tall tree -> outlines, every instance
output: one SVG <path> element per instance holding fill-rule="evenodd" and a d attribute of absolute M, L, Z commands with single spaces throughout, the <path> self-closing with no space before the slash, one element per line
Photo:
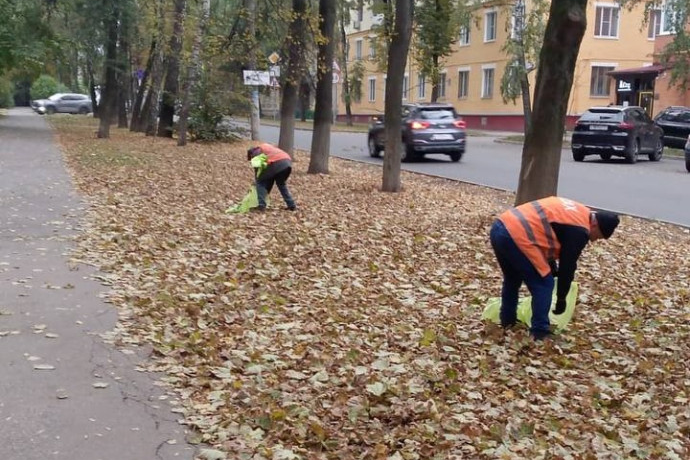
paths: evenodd
<path fill-rule="evenodd" d="M 292 0 L 292 9 L 288 37 L 288 56 L 287 69 L 283 84 L 283 91 L 281 107 L 281 118 L 279 140 L 279 148 L 292 155 L 294 144 L 295 111 L 298 94 L 298 87 L 304 67 L 304 45 L 306 41 L 305 32 L 307 27 L 306 16 L 307 4 L 306 0 Z"/>
<path fill-rule="evenodd" d="M 401 135 L 403 72 L 397 71 L 389 74 L 386 80 L 385 113 L 385 125 L 386 153 L 384 157 L 382 184 L 382 191 L 389 192 L 399 192 L 401 188 L 400 166 L 403 145 Z M 414 0 L 395 0 L 394 23 L 389 47 L 387 69 L 404 69 L 406 66 L 411 36 L 414 13 Z M 388 18 L 383 20 L 389 25 Z"/>
<path fill-rule="evenodd" d="M 104 25 L 107 32 L 105 46 L 106 54 L 104 83 L 105 87 L 101 95 L 100 120 L 97 134 L 98 138 L 109 138 L 110 128 L 115 110 L 117 99 L 118 88 L 117 79 L 117 68 L 118 64 L 117 60 L 118 28 L 120 19 L 119 12 L 118 0 L 110 0 L 104 3 Z"/>
<path fill-rule="evenodd" d="M 166 19 L 164 6 L 166 1 L 160 0 L 157 3 L 158 8 L 156 38 L 155 40 L 157 45 L 154 51 L 150 83 L 147 94 L 141 114 L 141 123 L 140 128 L 145 132 L 147 136 L 152 136 L 156 134 L 157 122 L 160 107 L 159 102 L 159 98 L 164 71 L 164 58 L 165 28 Z"/>
<path fill-rule="evenodd" d="M 551 5 L 537 72 L 535 91 L 535 100 L 531 128 L 527 131 L 523 148 L 522 161 L 516 200 L 517 204 L 557 194 L 558 182 L 563 133 L 565 128 L 565 118 L 579 49 L 586 27 L 586 12 L 587 0 L 553 0 Z"/>
<path fill-rule="evenodd" d="M 165 77 L 164 88 L 162 94 L 161 106 L 157 134 L 160 137 L 173 138 L 173 122 L 175 111 L 176 102 L 178 98 L 179 86 L 179 78 L 180 58 L 183 42 L 185 16 L 186 4 L 186 0 L 174 0 L 174 15 L 173 28 L 165 60 Z"/>
<path fill-rule="evenodd" d="M 342 97 L 345 104 L 346 118 L 346 122 L 347 126 L 352 126 L 352 113 L 351 102 L 352 102 L 348 72 L 348 56 L 349 52 L 347 36 L 345 26 L 350 20 L 350 13 L 351 3 L 346 0 L 338 0 L 338 22 L 340 38 L 340 51 L 339 60 L 342 71 L 342 84 L 343 88 L 342 93 Z"/>
<path fill-rule="evenodd" d="M 451 46 L 457 39 L 460 26 L 456 10 L 457 6 L 455 0 L 421 0 L 417 6 L 417 13 L 415 17 L 416 27 L 416 32 L 414 36 L 413 56 L 421 73 L 429 79 L 432 85 L 431 102 L 436 102 L 439 95 L 439 81 L 442 76 L 440 72 L 444 58 L 451 54 L 452 50 Z M 463 4 L 459 8 L 465 8 Z"/>
<path fill-rule="evenodd" d="M 186 145 L 187 130 L 190 107 L 191 92 L 197 85 L 199 74 L 199 57 L 201 54 L 203 44 L 203 40 L 206 33 L 210 12 L 210 0 L 203 0 L 202 3 L 198 29 L 192 47 L 191 58 L 187 68 L 187 75 L 184 81 L 182 92 L 182 101 L 178 125 L 178 146 L 182 146 Z"/>
<path fill-rule="evenodd" d="M 335 0 L 320 0 L 319 7 L 320 24 L 319 29 L 320 35 L 318 43 L 317 74 L 316 102 L 314 116 L 314 124 L 308 173 L 322 173 L 327 174 L 329 170 L 328 166 L 330 150 L 331 125 L 333 120 L 333 76 L 333 66 L 335 47 L 334 33 L 336 17 L 336 9 Z"/>
<path fill-rule="evenodd" d="M 256 35 L 257 7 L 257 0 L 246 0 L 247 4 L 248 38 L 252 45 L 249 50 L 248 70 L 257 70 Z M 260 115 L 259 100 L 259 93 L 258 86 L 251 86 L 250 111 L 250 122 L 251 140 L 259 140 Z"/>

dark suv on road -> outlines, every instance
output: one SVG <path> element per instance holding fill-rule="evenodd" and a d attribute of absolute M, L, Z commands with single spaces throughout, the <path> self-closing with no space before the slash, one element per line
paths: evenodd
<path fill-rule="evenodd" d="M 456 112 L 453 105 L 440 103 L 420 103 L 416 104 L 404 104 L 402 110 L 402 140 L 404 147 L 401 160 L 406 163 L 422 157 L 426 154 L 437 153 L 450 155 L 451 161 L 456 162 L 460 160 L 465 151 L 466 139 L 466 124 Z M 380 118 L 375 118 L 368 131 L 368 149 L 371 157 L 378 157 L 385 146 L 384 119 Z"/>
<path fill-rule="evenodd" d="M 690 108 L 679 106 L 672 106 L 665 109 L 656 116 L 654 120 L 657 125 L 664 131 L 664 141 L 666 146 L 678 148 L 683 148 L 690 134 Z"/>

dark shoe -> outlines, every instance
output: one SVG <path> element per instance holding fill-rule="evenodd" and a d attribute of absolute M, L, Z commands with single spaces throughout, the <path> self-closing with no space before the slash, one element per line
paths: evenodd
<path fill-rule="evenodd" d="M 296 211 L 296 206 L 288 206 L 284 209 L 291 211 Z"/>
<path fill-rule="evenodd" d="M 264 207 L 253 207 L 255 208 L 250 208 L 250 212 L 265 212 L 266 208 Z"/>

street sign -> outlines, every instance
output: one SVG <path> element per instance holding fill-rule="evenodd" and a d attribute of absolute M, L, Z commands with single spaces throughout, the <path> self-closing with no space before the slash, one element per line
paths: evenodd
<path fill-rule="evenodd" d="M 281 73 L 280 72 L 280 66 L 276 66 L 278 65 L 269 67 L 269 75 L 272 77 L 280 77 Z"/>
<path fill-rule="evenodd" d="M 270 85 L 270 76 L 268 71 L 263 71 L 243 70 L 244 85 L 261 86 Z"/>
<path fill-rule="evenodd" d="M 336 61 L 337 60 L 333 60 L 333 71 L 339 73 L 341 71 L 340 67 Z"/>
<path fill-rule="evenodd" d="M 332 74 L 332 83 L 335 84 L 339 83 L 340 79 L 339 74 L 334 72 Z"/>
<path fill-rule="evenodd" d="M 280 86 L 277 78 L 275 77 L 271 77 L 270 82 L 270 86 L 273 88 L 279 88 Z"/>
<path fill-rule="evenodd" d="M 269 62 L 273 63 L 271 64 L 275 64 L 280 60 L 280 56 L 275 52 L 273 52 L 268 58 Z"/>

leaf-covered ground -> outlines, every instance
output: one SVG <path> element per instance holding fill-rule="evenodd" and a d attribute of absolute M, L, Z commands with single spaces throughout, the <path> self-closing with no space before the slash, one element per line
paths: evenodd
<path fill-rule="evenodd" d="M 290 185 L 301 209 L 295 213 L 286 212 L 276 190 L 272 208 L 264 214 L 228 215 L 223 210 L 245 195 L 252 178 L 244 144 L 175 146 L 172 142 L 113 129 L 111 140 L 95 140 L 93 122 L 81 117 L 58 117 L 53 119 L 76 183 L 92 203 L 77 258 L 98 265 L 111 285 L 109 300 L 118 307 L 122 319 L 110 338 L 123 349 L 152 343 L 156 358 L 147 368 L 164 372 L 166 381 L 183 402 L 177 410 L 210 446 L 232 459 L 539 459 L 690 458 L 690 345 L 688 339 L 690 315 L 690 234 L 682 228 L 626 217 L 612 239 L 587 248 L 579 266 L 580 296 L 572 327 L 557 344 L 532 345 L 524 328 L 506 335 L 479 320 L 486 299 L 499 294 L 501 278 L 486 237 L 494 216 L 513 202 L 511 194 L 429 177 L 403 173 L 404 192 L 397 194 L 380 193 L 381 168 L 331 159 L 331 176 L 306 175 L 307 156 L 298 155 Z"/>

